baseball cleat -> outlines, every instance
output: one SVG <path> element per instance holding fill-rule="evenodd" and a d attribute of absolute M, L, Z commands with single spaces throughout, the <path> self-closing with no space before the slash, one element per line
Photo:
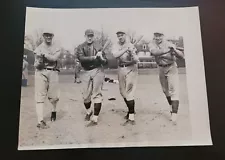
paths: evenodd
<path fill-rule="evenodd" d="M 129 120 L 129 119 L 124 123 L 121 125 L 124 126 L 131 124 L 129 125 L 135 125 L 136 124 L 134 120 Z"/>
<path fill-rule="evenodd" d="M 76 83 L 80 84 L 81 82 L 79 79 Z"/>
<path fill-rule="evenodd" d="M 92 110 L 90 114 L 86 114 L 85 119 L 85 121 L 90 121 L 90 119 L 93 113 L 93 112 Z"/>
<path fill-rule="evenodd" d="M 51 115 L 51 121 L 56 121 L 56 112 L 52 112 Z"/>
<path fill-rule="evenodd" d="M 79 83 L 77 84 L 81 83 L 81 80 L 77 78 L 78 79 L 75 79 L 74 83 Z"/>
<path fill-rule="evenodd" d="M 96 126 L 97 124 L 97 122 L 92 121 L 85 126 L 87 127 Z"/>
<path fill-rule="evenodd" d="M 46 122 L 42 120 L 39 124 L 38 122 L 37 128 L 42 129 L 46 129 L 50 127 L 46 124 Z"/>
<path fill-rule="evenodd" d="M 176 113 L 172 113 L 171 120 L 175 126 L 177 123 L 177 114 Z"/>

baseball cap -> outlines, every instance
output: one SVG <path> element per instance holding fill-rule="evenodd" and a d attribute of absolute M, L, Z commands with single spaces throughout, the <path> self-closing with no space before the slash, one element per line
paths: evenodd
<path fill-rule="evenodd" d="M 54 35 L 53 31 L 50 29 L 44 29 L 43 35 L 44 34 L 49 34 Z"/>
<path fill-rule="evenodd" d="M 126 34 L 125 30 L 119 30 L 115 33 L 117 34 L 122 33 L 122 34 Z"/>
<path fill-rule="evenodd" d="M 165 34 L 161 31 L 157 31 L 153 33 L 155 34 L 154 35 L 156 34 L 163 35 Z"/>
<path fill-rule="evenodd" d="M 94 31 L 92 29 L 88 29 L 85 31 L 85 35 L 94 35 Z"/>

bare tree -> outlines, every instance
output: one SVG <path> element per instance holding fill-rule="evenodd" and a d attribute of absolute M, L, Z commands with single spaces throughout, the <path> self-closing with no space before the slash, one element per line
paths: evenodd
<path fill-rule="evenodd" d="M 44 29 L 37 29 L 39 30 L 35 30 L 34 36 L 36 36 L 34 38 L 35 42 L 35 46 L 38 47 L 43 41 L 43 36 L 42 36 L 44 31 L 42 30 Z"/>
<path fill-rule="evenodd" d="M 24 39 L 24 43 L 25 47 L 26 47 L 31 50 L 34 51 L 43 41 L 43 36 L 42 38 L 43 30 L 44 29 L 37 29 L 37 31 L 36 29 L 32 35 L 25 35 Z"/>
<path fill-rule="evenodd" d="M 136 37 L 135 39 L 136 35 L 136 32 L 134 31 L 128 30 L 127 35 L 130 41 L 130 42 L 134 44 L 136 41 Z"/>
<path fill-rule="evenodd" d="M 28 49 L 33 51 L 35 49 L 35 45 L 33 37 L 30 35 L 25 35 L 24 40 L 24 47 Z"/>
<path fill-rule="evenodd" d="M 137 44 L 141 42 L 143 37 L 143 35 L 138 35 L 135 31 L 129 30 L 127 32 L 128 39 L 133 45 L 134 43 L 136 47 L 137 45 Z"/>
<path fill-rule="evenodd" d="M 106 44 L 105 43 L 109 41 L 110 42 L 106 49 L 105 50 L 106 55 L 107 54 L 111 53 L 112 45 L 111 41 L 107 33 L 104 32 L 103 27 L 101 31 L 94 30 L 96 31 L 94 31 L 95 33 L 95 41 L 101 45 L 102 47 Z"/>

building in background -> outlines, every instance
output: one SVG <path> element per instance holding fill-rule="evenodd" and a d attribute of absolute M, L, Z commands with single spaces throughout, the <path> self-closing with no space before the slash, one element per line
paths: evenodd
<path fill-rule="evenodd" d="M 137 54 L 139 58 L 140 61 L 138 65 L 139 68 L 156 68 L 157 66 L 155 60 L 156 59 L 152 56 L 151 56 L 150 52 L 149 43 L 151 43 L 150 41 L 148 42 L 144 40 L 143 40 L 135 46 L 137 49 Z"/>

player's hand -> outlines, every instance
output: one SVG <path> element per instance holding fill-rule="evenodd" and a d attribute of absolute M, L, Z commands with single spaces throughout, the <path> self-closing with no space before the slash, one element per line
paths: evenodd
<path fill-rule="evenodd" d="M 127 51 L 131 51 L 131 47 L 127 47 Z"/>
<path fill-rule="evenodd" d="M 40 57 L 44 58 L 45 56 L 46 58 L 46 54 L 42 52 L 40 53 Z"/>
<path fill-rule="evenodd" d="M 127 49 L 128 51 L 132 52 L 136 49 L 132 46 L 129 46 Z"/>
<path fill-rule="evenodd" d="M 99 57 L 103 62 L 105 60 L 102 54 L 102 52 L 97 52 L 96 57 Z"/>
<path fill-rule="evenodd" d="M 177 47 L 173 44 L 171 44 L 167 47 L 171 50 L 175 50 L 176 48 Z"/>
<path fill-rule="evenodd" d="M 177 52 L 173 51 L 172 50 L 171 55 L 176 55 L 176 53 Z"/>
<path fill-rule="evenodd" d="M 138 56 L 133 56 L 132 59 L 133 62 L 138 63 L 139 61 L 139 60 Z"/>
<path fill-rule="evenodd" d="M 96 56 L 100 56 L 101 57 L 102 56 L 102 52 L 100 51 L 98 52 L 97 52 Z"/>

